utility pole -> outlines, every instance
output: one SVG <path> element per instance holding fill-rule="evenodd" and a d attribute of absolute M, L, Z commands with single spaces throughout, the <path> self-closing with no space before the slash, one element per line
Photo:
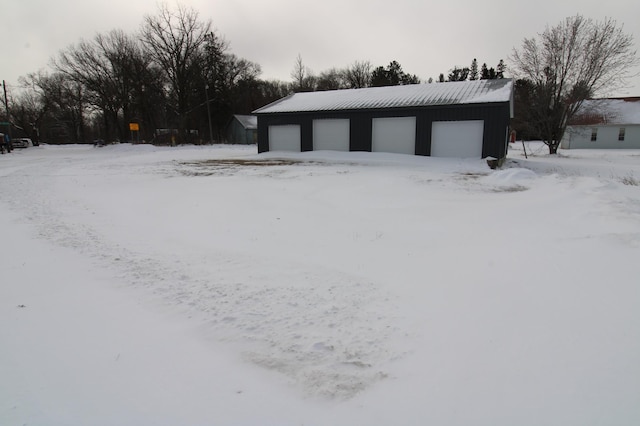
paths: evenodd
<path fill-rule="evenodd" d="M 4 94 L 4 101 L 6 116 L 6 121 L 9 121 L 9 109 L 7 93 L 6 88 L 6 84 L 4 79 L 2 82 L 2 83 Z"/>
<path fill-rule="evenodd" d="M 8 101 L 5 80 L 3 80 L 2 83 L 4 94 L 4 100 L 6 116 L 6 124 L 8 131 L 9 140 L 11 140 L 11 128 L 10 117 Z"/>
<path fill-rule="evenodd" d="M 7 122 L 9 119 L 9 113 L 8 100 L 7 95 L 5 79 L 4 81 L 3 79 L 2 83 L 4 94 L 4 102 L 5 106 L 6 116 Z"/>
<path fill-rule="evenodd" d="M 212 127 L 210 110 L 208 94 L 208 89 L 209 87 L 207 83 L 205 86 L 205 93 L 207 112 L 208 119 L 209 133 L 209 143 L 213 145 L 212 134 Z"/>

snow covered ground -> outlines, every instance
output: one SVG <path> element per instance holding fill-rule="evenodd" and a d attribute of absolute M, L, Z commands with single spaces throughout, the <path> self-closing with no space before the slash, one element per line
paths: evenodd
<path fill-rule="evenodd" d="M 33 147 L 0 158 L 0 425 L 638 425 L 640 416 L 640 151 L 562 151 L 552 158 L 537 144 L 527 144 L 528 160 L 519 143 L 512 146 L 506 167 L 492 172 L 483 161 L 365 153 L 256 154 L 256 148 L 227 146 L 163 148 L 141 145 Z"/>

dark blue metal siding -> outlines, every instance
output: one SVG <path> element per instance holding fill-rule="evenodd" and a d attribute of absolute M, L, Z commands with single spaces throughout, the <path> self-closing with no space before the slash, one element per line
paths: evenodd
<path fill-rule="evenodd" d="M 301 151 L 308 151 L 313 150 L 313 134 L 312 124 L 314 119 L 341 118 L 350 120 L 350 151 L 371 151 L 372 143 L 372 118 L 416 116 L 416 141 L 415 154 L 428 156 L 431 152 L 431 130 L 433 121 L 484 120 L 483 150 L 482 157 L 490 156 L 500 159 L 506 156 L 507 142 L 507 131 L 510 121 L 510 109 L 509 102 L 499 103 L 468 105 L 454 105 L 405 109 L 360 110 L 346 111 L 258 114 L 258 152 L 269 151 L 268 130 L 269 125 L 296 124 L 301 126 Z"/>

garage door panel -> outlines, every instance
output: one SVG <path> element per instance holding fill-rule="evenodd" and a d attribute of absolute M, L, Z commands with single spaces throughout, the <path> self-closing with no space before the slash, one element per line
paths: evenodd
<path fill-rule="evenodd" d="M 448 121 L 432 122 L 432 129 L 431 156 L 438 157 L 482 158 L 482 153 L 484 129 L 484 120 L 468 120 L 466 121 Z"/>
<path fill-rule="evenodd" d="M 374 118 L 372 121 L 372 152 L 384 152 L 415 155 L 416 117 L 388 117 L 386 118 Z"/>
<path fill-rule="evenodd" d="M 349 119 L 319 119 L 313 121 L 313 150 L 320 150 L 349 151 L 350 143 L 350 123 Z"/>
<path fill-rule="evenodd" d="M 286 151 L 301 152 L 301 134 L 299 125 L 273 125 L 269 127 L 269 151 Z"/>

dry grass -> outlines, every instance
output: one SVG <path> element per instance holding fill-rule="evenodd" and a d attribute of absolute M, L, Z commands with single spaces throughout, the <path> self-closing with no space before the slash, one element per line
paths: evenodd
<path fill-rule="evenodd" d="M 232 167 L 243 166 L 285 166 L 304 163 L 310 163 L 305 161 L 286 159 L 270 159 L 258 160 L 236 159 L 212 159 L 208 160 L 205 160 L 189 162 L 185 162 L 179 163 L 182 165 L 207 167 L 208 166 Z"/>
<path fill-rule="evenodd" d="M 621 182 L 625 185 L 634 186 L 640 186 L 640 180 L 639 180 L 632 175 L 629 175 L 621 178 Z"/>
<path fill-rule="evenodd" d="M 492 192 L 501 193 L 505 192 L 509 193 L 514 192 L 521 192 L 526 191 L 530 188 L 520 185 L 513 185 L 511 186 L 500 187 L 494 188 L 493 187 Z"/>
<path fill-rule="evenodd" d="M 476 180 L 480 178 L 488 175 L 487 173 L 467 172 L 462 172 L 464 173 L 459 173 L 456 177 L 457 179 L 464 180 Z"/>
<path fill-rule="evenodd" d="M 231 158 L 227 159 L 213 159 L 178 163 L 179 167 L 179 173 L 186 176 L 208 176 L 224 174 L 229 171 L 237 170 L 244 167 L 271 167 L 318 164 L 314 162 L 288 159 L 236 159 Z"/>

